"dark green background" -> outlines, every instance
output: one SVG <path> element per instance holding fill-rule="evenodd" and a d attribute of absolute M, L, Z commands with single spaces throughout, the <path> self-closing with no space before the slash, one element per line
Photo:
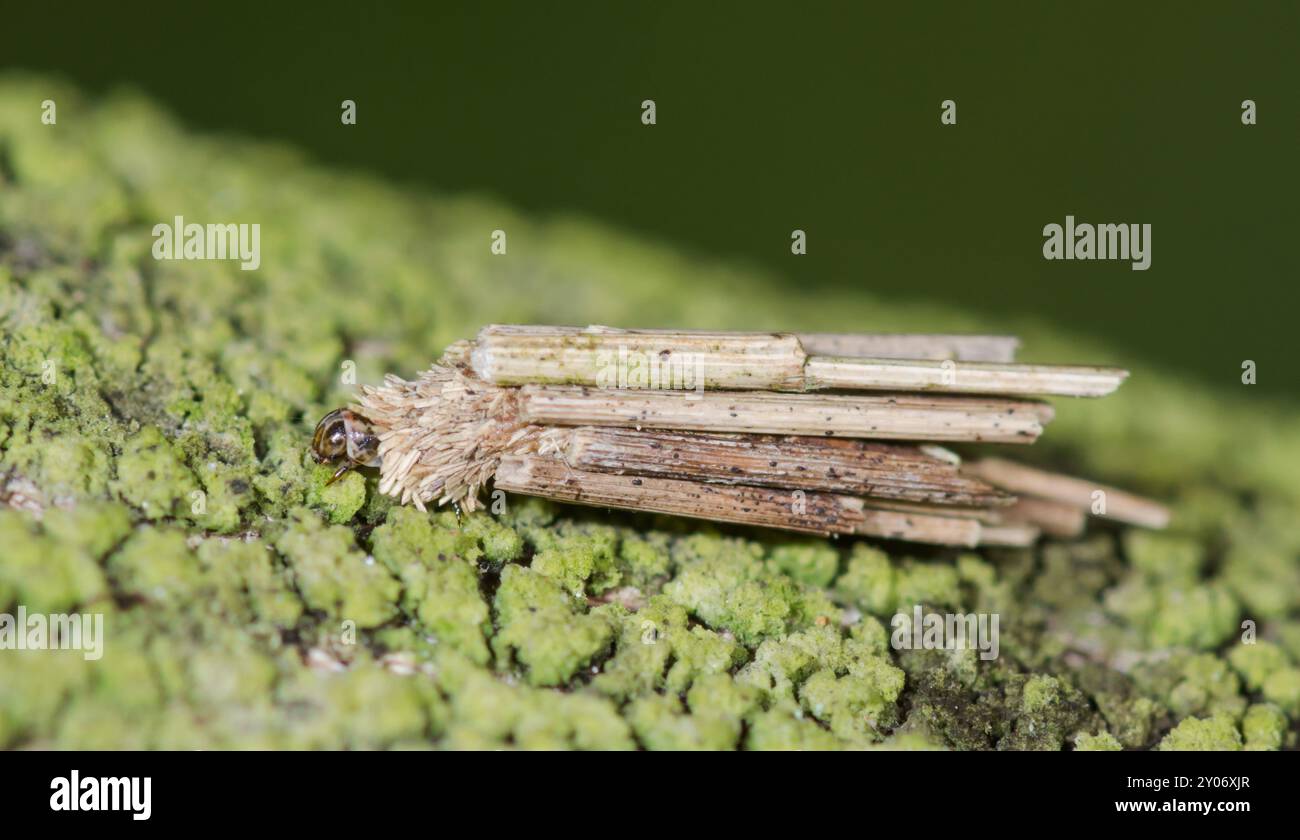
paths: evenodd
<path fill-rule="evenodd" d="M 1300 137 L 1300 19 L 1296 3 L 875 4 L 509 3 L 401 8 L 366 4 L 83 4 L 8 2 L 0 19 L 0 63 L 63 75 L 96 92 L 127 82 L 158 98 L 192 126 L 289 141 L 323 161 L 370 170 L 414 185 L 493 194 L 533 211 L 581 213 L 713 256 L 750 259 L 776 273 L 798 295 L 829 285 L 860 287 L 897 299 L 940 299 L 999 319 L 1024 313 L 1049 317 L 1224 388 L 1238 385 L 1243 358 L 1260 363 L 1260 392 L 1300 396 L 1300 377 L 1289 376 L 1297 279 L 1297 153 Z M 1041 258 L 1042 226 L 1071 213 L 1081 221 L 1152 223 L 1154 261 L 1145 273 L 1120 262 L 1050 263 Z M 795 227 L 809 234 L 809 255 L 792 257 L 788 237 Z M 340 126 L 339 102 L 358 101 L 359 125 Z M 959 125 L 941 127 L 939 103 L 957 100 Z M 1240 101 L 1258 102 L 1259 125 L 1240 124 Z M 657 100 L 658 126 L 640 124 L 640 102 Z"/>

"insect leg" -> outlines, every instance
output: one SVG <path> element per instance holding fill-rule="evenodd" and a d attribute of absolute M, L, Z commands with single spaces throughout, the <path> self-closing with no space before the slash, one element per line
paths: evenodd
<path fill-rule="evenodd" d="M 335 471 L 331 478 L 326 481 L 326 486 L 329 486 L 339 479 L 355 466 L 352 462 L 345 462 Z"/>

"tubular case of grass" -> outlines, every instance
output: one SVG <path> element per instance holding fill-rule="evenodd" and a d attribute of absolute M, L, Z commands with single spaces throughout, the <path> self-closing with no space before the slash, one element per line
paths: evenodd
<path fill-rule="evenodd" d="M 505 336 L 506 346 L 543 349 L 562 339 L 564 353 L 606 353 L 609 336 L 680 337 L 680 333 L 591 329 L 495 327 L 482 330 L 478 341 L 452 344 L 439 363 L 412 383 L 390 375 L 381 388 L 364 387 L 359 411 L 371 418 L 380 441 L 381 491 L 420 508 L 454 502 L 475 510 L 481 489 L 498 474 L 502 459 L 511 459 L 511 471 L 496 487 L 548 498 L 814 533 L 856 533 L 948 545 L 1024 545 L 1042 533 L 1067 539 L 1083 533 L 1083 513 L 1058 501 L 1032 497 L 1020 500 L 974 477 L 980 466 L 962 473 L 952 453 L 847 438 L 1029 443 L 1053 415 L 1048 404 L 1001 397 L 921 394 L 861 395 L 733 391 L 687 391 L 543 384 L 501 385 L 481 379 L 483 344 Z M 691 332 L 687 337 L 718 346 L 759 348 L 755 355 L 770 356 L 769 335 Z M 825 494 L 811 518 L 773 500 L 794 492 Z M 1035 471 L 1016 472 L 989 461 L 997 475 L 1023 481 Z M 1117 498 L 1120 516 L 1144 501 L 1123 493 Z M 858 524 L 844 525 L 847 509 L 864 511 Z M 1057 475 L 1054 488 L 1084 484 Z M 592 484 L 584 496 L 578 475 Z M 564 473 L 545 457 L 563 460 Z M 1014 503 L 1004 516 L 997 508 Z M 816 519 L 830 509 L 836 516 Z"/>
<path fill-rule="evenodd" d="M 463 502 L 473 511 L 481 489 L 493 475 L 501 456 L 566 447 L 573 433 L 547 432 L 548 427 L 587 426 L 682 432 L 708 432 L 949 441 L 1032 442 L 1053 412 L 1047 404 L 994 398 L 908 395 L 879 396 L 712 392 L 630 391 L 569 386 L 502 387 L 482 381 L 469 370 L 463 347 L 458 347 L 413 382 L 389 375 L 381 387 L 364 386 L 356 410 L 372 420 L 380 440 L 381 491 L 422 508 L 428 503 Z M 950 469 L 924 454 L 905 463 L 895 456 L 891 464 L 896 494 L 910 483 L 913 495 L 936 491 L 936 485 L 915 484 L 917 472 L 948 482 L 952 491 L 959 494 L 980 486 L 964 482 Z M 820 446 L 798 438 L 776 468 L 769 466 L 775 454 L 771 441 L 755 438 L 746 445 L 767 452 L 767 470 L 749 460 L 756 485 L 773 486 L 782 461 L 852 453 L 852 444 Z M 825 479 L 817 488 L 833 492 L 845 486 L 833 463 L 812 463 Z M 701 476 L 707 469 L 701 462 L 721 455 L 721 438 L 699 438 L 711 441 L 711 450 L 687 458 Z M 805 478 L 796 477 L 792 489 L 807 486 Z M 584 446 L 592 433 L 582 433 L 578 442 Z M 840 460 L 840 465 L 854 470 L 852 463 Z"/>

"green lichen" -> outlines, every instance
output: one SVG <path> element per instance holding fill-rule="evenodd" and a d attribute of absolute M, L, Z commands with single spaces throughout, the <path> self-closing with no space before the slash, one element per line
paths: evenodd
<path fill-rule="evenodd" d="M 1234 751 L 1242 749 L 1242 737 L 1231 715 L 1220 714 L 1209 718 L 1187 717 L 1161 740 L 1158 749 L 1165 751 Z"/>
<path fill-rule="evenodd" d="M 1270 704 L 1256 704 L 1247 709 L 1242 721 L 1241 727 L 1245 743 L 1244 749 L 1254 751 L 1269 751 L 1281 749 L 1285 739 L 1287 726 L 1287 717 L 1278 707 Z"/>
<path fill-rule="evenodd" d="M 1201 654 L 1189 658 L 1181 670 L 1181 681 L 1170 691 L 1169 706 L 1179 716 L 1215 714 L 1221 712 L 1237 718 L 1245 708 L 1246 700 L 1240 694 L 1240 681 L 1229 665 L 1220 658 L 1209 654 Z"/>
<path fill-rule="evenodd" d="M 1091 667 L 1079 671 L 1080 687 L 1090 697 L 1104 719 L 1108 733 L 1115 737 L 1123 747 L 1130 749 L 1147 747 L 1152 742 L 1152 734 L 1165 712 L 1163 704 L 1140 693 L 1132 680 L 1120 673 L 1100 667 Z M 1167 685 L 1156 691 L 1163 696 L 1169 695 L 1172 677 Z"/>
<path fill-rule="evenodd" d="M 610 750 L 631 749 L 635 744 L 629 724 L 608 700 L 586 693 L 559 693 L 503 682 L 491 672 L 474 666 L 466 660 L 453 655 L 439 659 L 441 683 L 450 696 L 445 739 L 448 747 L 484 749 L 504 747 L 553 749 L 568 748 Z"/>
<path fill-rule="evenodd" d="M 1010 733 L 998 743 L 998 749 L 1061 750 L 1070 735 L 1090 718 L 1086 699 L 1078 689 L 1059 678 L 1046 675 L 1036 675 L 1023 682 L 1020 694 L 1020 713 L 1015 719 Z M 1014 697 L 1014 681 L 1008 694 L 1010 700 Z"/>
<path fill-rule="evenodd" d="M 402 589 L 400 582 L 383 566 L 357 549 L 353 532 L 343 527 L 326 525 L 309 512 L 299 510 L 274 542 L 275 548 L 287 561 L 293 583 L 307 608 L 323 612 L 337 622 L 352 621 L 357 628 L 372 628 L 393 619 L 397 614 L 396 601 Z"/>
<path fill-rule="evenodd" d="M 203 542 L 197 550 L 198 561 L 214 590 L 211 603 L 231 620 L 242 625 L 266 624 L 281 631 L 292 629 L 303 614 L 304 606 L 298 595 L 281 573 L 278 560 L 271 547 L 258 540 L 211 539 Z"/>
<path fill-rule="evenodd" d="M 805 711 L 815 718 L 827 724 L 831 731 L 843 740 L 850 741 L 874 736 L 883 730 L 892 728 L 898 722 L 895 704 L 904 686 L 904 673 L 881 658 L 873 657 L 857 662 L 851 672 L 838 676 L 833 669 L 822 669 L 812 674 L 799 688 L 799 699 Z"/>
<path fill-rule="evenodd" d="M 19 512 L 0 509 L 0 545 L 4 546 L 4 562 L 0 564 L 0 603 L 22 603 L 33 612 L 63 613 L 80 604 L 97 602 L 108 596 L 110 586 L 95 559 L 123 536 L 124 523 L 120 516 L 105 514 L 102 520 L 92 510 L 76 517 L 66 514 L 55 517 L 42 531 Z M 77 524 L 93 526 L 103 524 L 105 532 L 80 532 Z"/>
<path fill-rule="evenodd" d="M 840 598 L 866 612 L 879 616 L 888 616 L 899 610 L 910 612 L 914 605 L 927 605 L 931 607 L 956 606 L 963 600 L 959 590 L 960 577 L 957 569 L 950 563 L 931 563 L 908 559 L 901 562 L 892 561 L 884 551 L 859 542 L 851 551 L 844 571 L 835 582 L 835 589 Z"/>
<path fill-rule="evenodd" d="M 731 632 L 743 645 L 753 645 L 767 635 L 780 634 L 798 625 L 805 618 L 800 613 L 800 588 L 792 580 L 769 571 L 761 562 L 763 554 L 761 546 L 741 540 L 710 538 L 701 535 L 688 537 L 683 543 L 678 575 L 664 586 L 663 593 L 711 627 Z"/>
<path fill-rule="evenodd" d="M 1232 648 L 1228 653 L 1228 660 L 1244 682 L 1247 689 L 1251 691 L 1259 691 L 1270 676 L 1288 665 L 1289 659 L 1285 651 L 1278 645 L 1268 641 L 1258 641 L 1248 644 L 1240 644 Z"/>
<path fill-rule="evenodd" d="M 1194 583 L 1199 578 L 1199 571 L 1204 561 L 1204 548 L 1195 540 L 1180 535 L 1137 531 L 1129 531 L 1124 536 L 1124 547 L 1133 570 L 1142 575 L 1153 579 L 1184 584 Z"/>
<path fill-rule="evenodd" d="M 542 686 L 560 685 L 572 678 L 576 672 L 610 647 L 620 617 L 615 607 L 604 607 L 582 612 L 580 603 L 551 579 L 531 569 L 512 565 L 503 570 L 494 603 L 499 629 L 491 644 L 502 663 L 514 662 L 522 667 L 530 684 Z"/>
<path fill-rule="evenodd" d="M 675 558 L 676 576 L 663 587 L 663 592 L 690 610 L 694 616 L 719 629 L 734 634 L 743 644 L 752 645 L 764 637 L 818 624 L 840 620 L 840 610 L 825 591 L 800 584 L 774 570 L 772 562 L 763 562 L 767 552 L 761 543 L 698 534 L 678 540 Z"/>
<path fill-rule="evenodd" d="M 752 659 L 737 676 L 740 681 L 761 689 L 772 703 L 795 704 L 797 688 L 814 673 L 826 667 L 835 673 L 845 671 L 844 641 L 836 628 L 826 626 L 793 633 L 778 639 L 769 639 L 758 646 Z"/>
<path fill-rule="evenodd" d="M 897 602 L 895 573 L 888 555 L 878 548 L 859 542 L 851 550 L 845 570 L 835 582 L 836 592 L 841 598 L 866 612 L 882 616 L 893 612 Z"/>
<path fill-rule="evenodd" d="M 664 534 L 651 533 L 646 535 L 625 535 L 621 542 L 617 561 L 622 580 L 629 585 L 645 591 L 660 586 L 667 580 L 672 568 L 668 537 Z"/>
<path fill-rule="evenodd" d="M 1300 591 L 1300 571 L 1295 562 L 1295 546 L 1272 534 L 1261 534 L 1253 530 L 1241 534 L 1228 550 L 1223 563 L 1223 580 L 1241 602 L 1248 614 L 1258 619 L 1269 620 L 1283 619 L 1296 605 L 1296 593 Z"/>
<path fill-rule="evenodd" d="M 491 562 L 498 565 L 518 560 L 524 551 L 524 541 L 516 531 L 483 513 L 467 516 L 462 531 L 478 540 L 485 558 Z"/>
<path fill-rule="evenodd" d="M 347 474 L 332 484 L 328 483 L 334 472 L 330 467 L 319 467 L 311 472 L 307 490 L 307 505 L 312 508 L 321 510 L 332 524 L 342 524 L 348 522 L 365 504 L 366 496 L 365 481 L 359 473 L 354 471 Z"/>
<path fill-rule="evenodd" d="M 198 484 L 171 444 L 156 427 L 147 427 L 126 443 L 116 465 L 117 477 L 113 484 L 114 491 L 126 502 L 139 510 L 144 518 L 154 520 L 191 514 L 197 501 Z"/>
<path fill-rule="evenodd" d="M 1238 605 L 1225 587 L 1212 584 L 1184 589 L 1178 588 L 1162 592 L 1149 629 L 1151 644 L 1157 647 L 1184 646 L 1205 650 L 1219 646 L 1237 632 L 1240 613 Z"/>
<path fill-rule="evenodd" d="M 440 702 L 433 696 L 432 689 L 414 677 L 397 678 L 374 662 L 364 662 L 337 673 L 299 672 L 281 691 L 285 702 L 294 703 L 303 716 L 289 742 L 297 748 L 318 748 L 335 745 L 352 748 L 390 747 L 424 740 L 439 730 L 443 713 Z"/>
<path fill-rule="evenodd" d="M 709 712 L 697 713 L 685 711 L 681 699 L 674 695 L 651 694 L 633 701 L 629 707 L 627 715 L 639 741 L 651 750 L 712 750 L 733 749 L 738 746 L 742 730 L 740 719 L 724 713 Z"/>
<path fill-rule="evenodd" d="M 1288 667 L 1273 672 L 1263 681 L 1261 694 L 1265 699 L 1279 706 L 1293 719 L 1300 718 L 1300 668 Z"/>
<path fill-rule="evenodd" d="M 429 516 L 412 509 L 399 509 L 392 512 L 384 523 L 371 534 L 373 557 L 402 582 L 402 608 L 420 631 L 431 635 L 436 642 L 445 643 L 479 665 L 486 664 L 490 656 L 486 638 L 491 629 L 490 610 L 480 591 L 480 579 L 473 562 L 480 552 L 478 540 L 472 535 L 453 527 L 443 519 L 435 523 Z"/>
<path fill-rule="evenodd" d="M 594 595 L 618 585 L 621 577 L 615 561 L 618 542 L 616 533 L 611 529 L 595 529 L 589 533 L 558 536 L 548 540 L 546 546 L 537 552 L 532 561 L 532 569 L 552 579 L 576 597 L 582 597 L 589 589 Z"/>
<path fill-rule="evenodd" d="M 1108 732 L 1104 731 L 1096 734 L 1081 733 L 1074 737 L 1075 751 L 1120 751 L 1124 748 L 1119 741 Z"/>
<path fill-rule="evenodd" d="M 771 559 L 776 568 L 800 583 L 817 587 L 826 587 L 835 579 L 840 560 L 839 552 L 831 545 L 822 540 L 808 540 L 801 542 L 776 545 L 771 552 Z"/>
<path fill-rule="evenodd" d="M 187 544 L 185 535 L 177 530 L 155 529 L 143 529 L 138 531 L 107 559 L 106 568 L 117 590 L 127 597 L 140 599 L 167 608 L 179 608 L 187 606 L 200 595 L 204 580 L 198 560 Z"/>

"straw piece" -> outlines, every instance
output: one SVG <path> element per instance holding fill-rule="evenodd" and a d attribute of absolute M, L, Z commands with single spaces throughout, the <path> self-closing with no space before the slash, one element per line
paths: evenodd
<path fill-rule="evenodd" d="M 986 525 L 982 527 L 979 542 L 980 546 L 1007 547 L 1028 547 L 1033 545 L 1042 534 L 1036 526 L 1025 524 L 1004 524 L 1002 525 Z"/>
<path fill-rule="evenodd" d="M 702 481 L 842 493 L 951 506 L 1009 505 L 1015 498 L 979 480 L 963 476 L 954 465 L 925 454 L 913 447 L 822 437 L 711 434 L 673 431 L 578 427 L 561 443 L 567 463 L 580 469 Z"/>
<path fill-rule="evenodd" d="M 647 330 L 623 330 L 596 326 L 584 328 L 542 326 L 494 325 L 481 329 L 469 357 L 475 374 L 484 380 L 502 386 L 530 384 L 579 384 L 602 388 L 790 390 L 803 390 L 805 352 L 794 334 Z"/>
<path fill-rule="evenodd" d="M 1002 511 L 1007 508 L 994 508 L 966 506 L 937 505 L 933 504 L 867 497 L 862 500 L 867 509 L 972 520 L 989 525 L 1003 524 Z"/>
<path fill-rule="evenodd" d="M 519 390 L 520 417 L 527 422 L 548 425 L 587 425 L 731 433 L 740 432 L 786 435 L 832 436 L 894 440 L 977 441 L 1032 444 L 1052 415 L 1051 407 L 1043 403 L 992 398 L 898 394 L 863 396 L 801 394 L 797 395 L 756 392 L 709 392 L 687 395 L 676 392 L 589 389 L 571 386 L 526 386 Z"/>
<path fill-rule="evenodd" d="M 1154 501 L 1106 485 L 1033 468 L 998 458 L 986 458 L 966 465 L 963 470 L 966 474 L 979 477 L 994 485 L 1019 495 L 1037 497 L 1057 502 L 1112 519 L 1141 526 L 1158 529 L 1166 527 L 1170 517 L 1169 509 Z"/>
<path fill-rule="evenodd" d="M 508 455 L 502 458 L 496 472 L 495 487 L 506 491 L 598 507 L 660 513 L 823 535 L 856 533 L 865 523 L 861 500 L 846 496 L 705 483 L 672 479 L 628 476 L 572 469 L 556 458 L 534 455 Z"/>
<path fill-rule="evenodd" d="M 596 472 L 573 469 L 556 457 L 537 455 L 506 455 L 500 460 L 494 487 L 510 492 L 599 507 L 658 513 L 821 535 L 853 534 L 943 545 L 971 547 L 979 543 L 982 528 L 977 520 L 935 515 L 863 509 L 862 499 L 834 494 L 810 493 Z"/>
<path fill-rule="evenodd" d="M 974 519 L 908 512 L 868 509 L 863 510 L 863 522 L 858 527 L 857 533 L 861 535 L 941 545 L 965 547 L 974 547 L 981 543 L 983 525 Z"/>
<path fill-rule="evenodd" d="M 1080 397 L 1100 397 L 1113 392 L 1127 376 L 1127 370 L 1087 366 L 1041 365 L 1023 365 L 944 361 L 871 359 L 845 357 L 810 357 L 805 366 L 806 386 L 808 390 L 838 389 L 918 391 L 1015 395 L 1043 394 Z"/>
<path fill-rule="evenodd" d="M 1013 362 L 1020 341 L 1011 336 L 979 335 L 899 334 L 820 333 L 796 333 L 807 354 L 827 356 L 851 356 L 882 359 L 918 359 L 1008 363 Z"/>
<path fill-rule="evenodd" d="M 1018 523 L 1036 526 L 1046 535 L 1062 539 L 1072 539 L 1082 535 L 1086 526 L 1086 513 L 1082 508 L 1045 499 L 1030 497 L 1022 497 L 1013 505 L 999 512 L 1006 523 Z"/>
<path fill-rule="evenodd" d="M 1016 395 L 1102 396 L 1115 390 L 1128 372 L 1111 368 L 876 358 L 852 356 L 810 356 L 795 334 L 716 332 L 681 332 L 658 330 L 620 330 L 604 327 L 573 328 L 494 325 L 481 330 L 469 355 L 476 376 L 499 386 L 534 384 L 583 385 L 605 389 L 810 391 L 832 389 L 891 391 L 899 390 Z"/>

